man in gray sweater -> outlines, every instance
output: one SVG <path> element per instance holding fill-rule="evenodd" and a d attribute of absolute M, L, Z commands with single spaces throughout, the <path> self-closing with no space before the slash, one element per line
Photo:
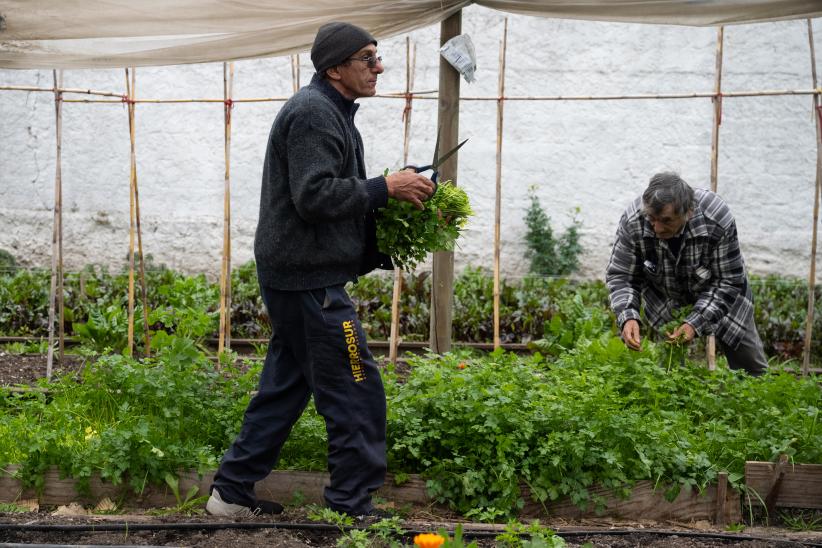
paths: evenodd
<path fill-rule="evenodd" d="M 436 188 L 428 178 L 408 170 L 371 178 L 366 177 L 363 143 L 354 121 L 357 98 L 374 96 L 379 75 L 384 71 L 375 40 L 366 30 L 347 23 L 335 22 L 319 28 L 310 55 L 317 72 L 310 83 L 287 101 L 276 117 L 269 136 L 262 180 L 260 211 L 255 240 L 255 255 L 262 296 L 271 321 L 272 333 L 258 389 L 246 411 L 241 431 L 222 459 L 206 508 L 212 515 L 237 516 L 282 512 L 281 504 L 256 499 L 253 485 L 270 473 L 292 428 L 313 394 L 316 410 L 324 417 L 328 435 L 328 467 L 331 480 L 324 493 L 326 504 L 333 510 L 355 516 L 377 515 L 370 494 L 382 485 L 386 469 L 386 401 L 379 370 L 367 346 L 365 333 L 343 285 L 376 268 L 392 269 L 390 259 L 376 248 L 375 211 L 386 206 L 389 197 L 413 203 L 420 209 Z"/>

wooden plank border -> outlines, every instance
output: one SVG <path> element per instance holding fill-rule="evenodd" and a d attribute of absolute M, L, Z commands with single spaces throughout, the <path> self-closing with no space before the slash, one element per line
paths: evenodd
<path fill-rule="evenodd" d="M 688 521 L 705 520 L 713 522 L 738 523 L 742 521 L 740 493 L 732 489 L 725 489 L 723 500 L 718 500 L 716 485 L 707 486 L 702 493 L 695 489 L 682 489 L 676 499 L 670 502 L 665 499 L 664 489 L 655 488 L 652 481 L 638 481 L 634 487 L 629 497 L 624 499 L 613 494 L 612 490 L 600 487 L 589 489 L 590 494 L 605 498 L 605 510 L 598 513 L 594 507 L 583 510 L 568 499 L 547 503 L 543 506 L 527 497 L 521 516 L 532 518 L 548 516 L 575 519 L 599 517 L 663 521 L 667 520 Z"/>
<path fill-rule="evenodd" d="M 747 503 L 753 506 L 762 506 L 765 501 L 770 502 L 772 507 L 817 508 L 822 508 L 822 464 L 794 464 L 786 462 L 775 463 L 769 462 L 747 461 L 745 467 L 745 479 L 746 487 L 752 491 L 750 497 L 745 497 Z"/>
<path fill-rule="evenodd" d="M 740 495 L 732 489 L 725 489 L 723 500 L 717 501 L 717 486 L 709 486 L 702 493 L 684 488 L 673 502 L 666 501 L 662 489 L 655 489 L 651 481 L 639 481 L 627 499 L 618 498 L 610 489 L 594 488 L 590 490 L 592 495 L 601 496 L 605 501 L 605 509 L 599 513 L 593 506 L 583 511 L 568 499 L 542 504 L 531 499 L 527 486 L 522 491 L 526 503 L 520 514 L 520 518 L 561 518 L 574 519 L 605 516 L 639 520 L 704 520 L 734 523 L 742 521 Z M 37 499 L 40 505 L 55 506 L 78 502 L 85 504 L 95 504 L 105 497 L 119 503 L 140 507 L 174 507 L 178 501 L 167 486 L 150 486 L 137 496 L 128 485 L 113 485 L 94 476 L 90 482 L 90 495 L 80 495 L 77 491 L 77 480 L 61 477 L 58 469 L 52 468 L 45 475 L 43 492 L 39 497 L 33 489 L 24 489 L 21 482 L 6 474 L 0 476 L 0 503 L 28 499 Z M 306 503 L 322 503 L 323 489 L 328 483 L 328 473 L 296 471 L 274 471 L 255 487 L 259 498 L 287 503 L 296 500 Z M 398 505 L 411 504 L 430 505 L 435 503 L 427 493 L 425 479 L 413 474 L 399 486 L 389 473 L 384 486 L 375 495 Z M 199 486 L 199 495 L 207 495 L 213 478 L 213 471 L 202 476 L 192 472 L 186 472 L 179 475 L 179 492 L 184 494 L 194 485 Z M 9 472 L 13 473 L 16 467 L 10 467 Z"/>

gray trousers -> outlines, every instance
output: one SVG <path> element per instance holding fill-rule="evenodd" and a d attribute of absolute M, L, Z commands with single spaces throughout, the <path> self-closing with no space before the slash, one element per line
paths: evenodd
<path fill-rule="evenodd" d="M 755 325 L 753 318 L 751 319 L 746 327 L 745 334 L 737 348 L 733 348 L 717 338 L 717 344 L 727 358 L 728 364 L 731 369 L 743 369 L 753 376 L 760 376 L 768 369 L 768 363 L 764 351 L 764 347 Z"/>

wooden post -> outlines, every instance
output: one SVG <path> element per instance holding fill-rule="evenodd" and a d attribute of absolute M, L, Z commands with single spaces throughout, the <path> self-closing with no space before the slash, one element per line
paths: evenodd
<path fill-rule="evenodd" d="M 718 159 L 719 137 L 719 127 L 721 123 L 722 109 L 721 81 L 722 77 L 723 50 L 724 34 L 724 26 L 718 28 L 717 40 L 716 59 L 715 94 L 713 99 L 714 111 L 712 133 L 711 160 L 711 190 L 717 193 L 718 183 Z M 712 333 L 707 336 L 706 344 L 707 362 L 707 368 L 710 370 L 716 370 L 716 344 L 715 335 Z"/>
<path fill-rule="evenodd" d="M 724 527 L 727 525 L 728 507 L 727 495 L 728 489 L 728 473 L 723 471 L 718 473 L 717 477 L 716 504 L 716 510 L 714 518 L 714 524 L 719 527 Z"/>
<path fill-rule="evenodd" d="M 497 112 L 496 172 L 495 213 L 493 271 L 494 280 L 493 297 L 494 349 L 499 349 L 501 345 L 500 336 L 500 266 L 501 188 L 502 145 L 504 113 L 503 112 L 505 83 L 505 68 L 507 40 L 508 17 L 504 21 L 504 31 L 500 49 L 498 87 Z"/>
<path fill-rule="evenodd" d="M 46 377 L 49 381 L 52 375 L 55 340 L 54 328 L 56 315 L 59 323 L 59 353 L 58 361 L 62 365 L 64 352 L 64 332 L 63 325 L 64 321 L 63 304 L 62 213 L 62 179 L 61 172 L 62 130 L 62 94 L 60 90 L 63 78 L 62 71 L 53 71 L 56 124 L 56 146 L 53 220 L 52 254 L 52 268 L 50 290 L 49 313 L 49 343 L 47 357 L 47 366 Z"/>
<path fill-rule="evenodd" d="M 224 158 L 225 162 L 224 183 L 224 223 L 220 286 L 220 322 L 218 346 L 218 355 L 231 348 L 231 324 L 230 320 L 231 302 L 231 243 L 230 226 L 231 222 L 230 191 L 230 158 L 232 99 L 234 68 L 233 63 L 223 63 L 224 99 Z"/>
<path fill-rule="evenodd" d="M 406 88 L 405 93 L 406 103 L 403 112 L 404 131 L 403 138 L 403 165 L 407 165 L 408 159 L 410 128 L 413 95 L 410 93 L 414 86 L 415 58 L 415 46 L 412 53 L 410 38 L 406 36 Z M 403 276 L 401 267 L 395 267 L 392 297 L 392 309 L 389 344 L 389 359 L 392 364 L 396 364 L 398 351 L 398 346 L 400 341 L 399 332 L 400 299 L 402 290 Z"/>
<path fill-rule="evenodd" d="M 803 376 L 808 376 L 810 372 L 810 358 L 813 334 L 815 299 L 816 258 L 818 225 L 820 201 L 820 194 L 822 190 L 822 106 L 820 102 L 819 89 L 813 97 L 813 104 L 817 141 L 817 165 L 815 181 L 815 194 L 813 214 L 811 252 L 808 287 L 808 302 L 803 352 L 803 363 L 802 370 Z M 814 41 L 811 20 L 808 19 L 808 32 L 810 51 L 813 87 L 817 89 L 817 77 Z"/>
<path fill-rule="evenodd" d="M 767 516 L 769 523 L 775 514 L 776 508 L 776 504 L 780 491 L 782 483 L 789 460 L 788 454 L 780 454 L 772 475 L 769 489 L 765 496 L 765 505 L 767 512 Z"/>
<path fill-rule="evenodd" d="M 432 282 L 432 300 L 430 310 L 430 347 L 433 352 L 442 353 L 448 352 L 451 348 L 454 265 L 454 251 L 440 251 L 433 254 Z M 459 132 L 459 112 L 460 74 L 440 55 L 439 64 L 438 124 L 441 131 L 440 140 L 440 152 L 450 150 L 457 145 Z M 444 45 L 447 41 L 461 33 L 462 13 L 460 9 L 442 22 L 440 44 Z M 458 153 L 452 156 L 439 167 L 440 181 L 450 180 L 457 185 Z"/>

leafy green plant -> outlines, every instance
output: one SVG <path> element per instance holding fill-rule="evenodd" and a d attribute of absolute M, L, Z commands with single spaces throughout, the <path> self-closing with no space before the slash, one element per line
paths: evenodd
<path fill-rule="evenodd" d="M 2 345 L 3 350 L 11 354 L 21 355 L 22 354 L 45 354 L 48 350 L 48 340 L 39 340 L 41 341 L 23 342 L 13 342 Z"/>
<path fill-rule="evenodd" d="M 83 344 L 101 353 L 110 352 L 123 352 L 128 343 L 128 314 L 123 308 L 116 306 L 110 306 L 103 310 L 92 309 L 86 322 L 77 322 L 72 325 L 74 331 Z M 135 314 L 135 318 L 141 317 Z"/>
<path fill-rule="evenodd" d="M 592 340 L 598 337 L 604 333 L 612 330 L 614 322 L 612 315 L 605 309 L 585 304 L 582 294 L 578 293 L 570 297 L 562 298 L 556 305 L 557 309 L 549 321 L 544 324 L 544 333 L 542 338 L 532 342 L 531 347 L 546 355 L 557 356 L 574 348 L 580 339 Z"/>
<path fill-rule="evenodd" d="M 596 306 L 609 315 L 608 293 L 602 281 L 580 281 L 531 275 L 521 279 L 502 279 L 500 290 L 500 337 L 503 342 L 528 342 L 566 336 L 543 326 L 559 313 L 563 324 L 565 302 L 579 293 L 585 306 Z M 150 263 L 146 272 L 152 341 L 163 334 L 190 337 L 200 346 L 208 336 L 215 337 L 218 324 L 218 287 L 201 276 L 187 276 Z M 124 316 L 127 305 L 128 276 L 125 271 L 114 275 L 98 265 L 88 265 L 80 271 L 66 273 L 64 289 L 66 336 L 76 336 L 73 325 L 90 327 L 80 336 L 92 349 L 121 348 L 128 344 L 124 323 L 113 316 Z M 804 279 L 774 276 L 763 277 L 751 276 L 757 326 L 768 356 L 782 362 L 802 359 L 808 291 Z M 0 277 L 0 335 L 47 336 L 49 271 L 19 269 Z M 455 278 L 453 332 L 455 342 L 490 342 L 493 332 L 493 279 L 487 270 L 468 266 Z M 271 334 L 268 318 L 260 296 L 255 264 L 251 260 L 232 271 L 232 333 L 234 337 L 266 338 Z M 387 340 L 390 332 L 393 277 L 376 273 L 362 277 L 348 288 L 370 340 Z M 425 341 L 429 338 L 430 272 L 404 273 L 400 312 L 400 335 L 404 341 Z M 144 339 L 142 305 L 139 290 L 135 313 L 135 341 L 137 353 L 141 353 Z M 822 332 L 822 286 L 817 286 L 814 333 Z M 811 346 L 811 362 L 822 365 L 822 339 L 815 337 Z M 112 329 L 92 329 L 112 321 Z M 541 350 L 551 354 L 562 349 L 555 346 L 553 350 Z M 698 341 L 691 352 L 700 347 Z"/>
<path fill-rule="evenodd" d="M 807 280 L 786 276 L 769 275 L 764 277 L 750 276 L 751 288 L 755 305 L 754 313 L 756 325 L 768 355 L 777 356 L 781 359 L 801 358 L 803 349 L 807 314 L 808 288 Z M 812 330 L 814 334 L 822 333 L 822 286 L 815 287 L 815 310 Z M 814 336 L 811 348 L 811 355 L 817 363 L 822 363 L 822 338 Z"/>
<path fill-rule="evenodd" d="M 405 530 L 401 527 L 399 516 L 380 520 L 364 527 L 354 528 L 354 518 L 326 507 L 320 507 L 316 505 L 308 505 L 308 518 L 313 521 L 329 523 L 339 528 L 340 536 L 336 546 L 348 548 L 366 548 L 386 546 L 400 546 L 396 539 L 405 534 Z"/>
<path fill-rule="evenodd" d="M 50 283 L 50 273 L 43 270 L 31 270 L 19 269 L 11 275 L 0 276 L 0 325 L 4 334 L 21 336 L 36 335 L 45 336 L 48 331 L 48 310 Z"/>
<path fill-rule="evenodd" d="M 268 338 L 270 331 L 268 316 L 261 297 L 255 262 L 253 260 L 245 263 L 236 268 L 232 269 L 231 322 L 232 335 L 236 337 L 259 338 Z"/>
<path fill-rule="evenodd" d="M 214 469 L 220 456 L 236 435 L 251 391 L 255 386 L 259 368 L 244 372 L 233 368 L 217 369 L 199 352 L 192 360 L 190 342 L 171 346 L 151 359 L 139 361 L 120 355 L 109 355 L 87 365 L 78 379 L 66 375 L 50 383 L 40 382 L 49 394 L 9 394 L 0 401 L 0 462 L 21 464 L 20 476 L 26 485 L 42 488 L 43 474 L 51 466 L 58 466 L 63 473 L 78 480 L 82 489 L 94 473 L 115 484 L 126 483 L 139 493 L 147 483 L 161 483 L 182 468 L 203 472 Z"/>
<path fill-rule="evenodd" d="M 505 531 L 496 537 L 497 542 L 502 546 L 513 548 L 561 548 L 567 545 L 563 539 L 556 535 L 555 531 L 541 525 L 538 520 L 534 520 L 530 524 L 526 525 L 516 520 L 511 520 L 506 524 Z"/>
<path fill-rule="evenodd" d="M 792 511 L 781 511 L 779 514 L 780 520 L 789 528 L 795 531 L 822 531 L 822 512 L 808 509 L 797 509 Z"/>
<path fill-rule="evenodd" d="M 681 334 L 677 337 L 673 339 L 669 338 L 685 321 L 692 310 L 694 306 L 688 305 L 673 310 L 671 315 L 672 319 L 663 326 L 659 331 L 669 349 L 666 364 L 666 369 L 669 373 L 673 366 L 684 367 L 688 350 L 689 342 L 684 340 L 684 334 Z"/>
<path fill-rule="evenodd" d="M 175 507 L 156 509 L 151 513 L 156 515 L 181 514 L 189 516 L 201 514 L 204 512 L 203 507 L 209 496 L 196 496 L 199 491 L 199 486 L 195 484 L 191 486 L 184 496 L 180 493 L 178 477 L 166 472 L 163 477 L 166 484 L 171 490 L 177 503 Z"/>
<path fill-rule="evenodd" d="M 315 505 L 310 505 L 307 507 L 308 513 L 308 517 L 311 521 L 328 523 L 336 526 L 343 530 L 354 525 L 354 518 L 343 513 L 337 512 L 329 508 Z"/>
<path fill-rule="evenodd" d="M 453 537 L 450 537 L 445 529 L 439 529 L 438 533 L 446 539 L 441 548 L 477 548 L 478 545 L 476 541 L 466 542 L 463 533 L 463 527 L 461 523 L 458 523 L 455 527 Z"/>
<path fill-rule="evenodd" d="M 25 513 L 31 511 L 25 507 L 12 502 L 13 503 L 0 503 L 0 513 Z"/>
<path fill-rule="evenodd" d="M 4 249 L 0 249 L 0 276 L 12 274 L 16 271 L 17 267 L 14 257 L 11 253 Z"/>
<path fill-rule="evenodd" d="M 588 489 L 595 484 L 613 490 L 615 495 L 626 496 L 635 480 L 651 480 L 673 500 L 682 489 L 703 489 L 716 479 L 717 470 L 729 470 L 731 484 L 739 487 L 745 460 L 772 460 L 783 451 L 808 464 L 822 460 L 822 432 L 818 426 L 820 392 L 813 379 L 799 379 L 787 373 L 772 372 L 758 379 L 723 368 L 711 372 L 703 367 L 674 368 L 669 372 L 658 365 L 669 350 L 664 344 L 649 342 L 643 352 L 630 352 L 609 330 L 579 338 L 572 347 L 548 362 L 540 354 L 528 357 L 495 352 L 480 357 L 461 354 L 408 358 L 412 371 L 400 386 L 386 378 L 388 401 L 389 470 L 423 472 L 430 495 L 464 514 L 482 518 L 515 515 L 524 504 L 520 486 L 526 483 L 535 501 L 553 501 L 565 496 L 581 507 L 601 508 L 604 501 Z"/>
<path fill-rule="evenodd" d="M 580 232 L 581 222 L 576 215 L 580 210 L 577 208 L 570 224 L 562 235 L 558 237 L 554 235 L 550 217 L 546 213 L 536 196 L 535 187 L 531 187 L 529 193 L 530 204 L 526 212 L 525 221 L 527 230 L 525 236 L 526 248 L 526 258 L 530 260 L 530 272 L 536 274 L 544 276 L 562 276 L 575 272 L 579 265 L 579 256 L 583 250 L 580 241 Z"/>
<path fill-rule="evenodd" d="M 424 209 L 420 210 L 409 202 L 399 201 L 389 198 L 388 205 L 380 211 L 377 221 L 377 245 L 380 251 L 390 256 L 396 266 L 410 272 L 433 251 L 453 250 L 457 240 L 473 212 L 465 191 L 448 181 L 440 182 L 434 195 L 424 203 Z"/>

